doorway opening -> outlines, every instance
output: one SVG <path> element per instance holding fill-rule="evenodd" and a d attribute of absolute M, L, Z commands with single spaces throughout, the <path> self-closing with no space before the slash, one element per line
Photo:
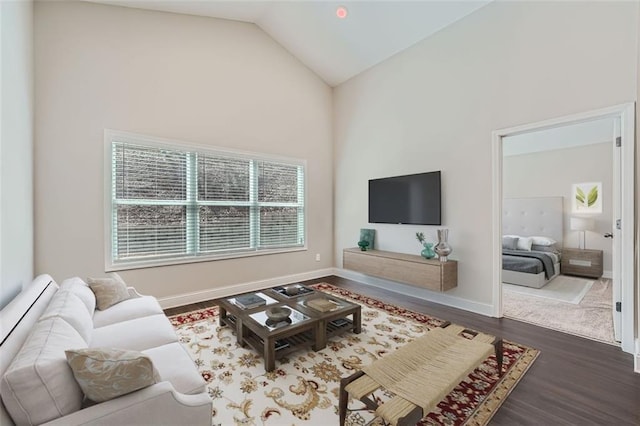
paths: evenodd
<path fill-rule="evenodd" d="M 615 319 L 616 337 L 624 351 L 633 353 L 634 319 L 633 245 L 634 161 L 634 103 L 511 128 L 493 132 L 493 233 L 494 307 L 496 316 L 503 317 L 505 300 L 510 300 L 511 292 L 506 293 L 502 281 L 515 281 L 515 290 L 560 287 L 581 288 L 573 298 L 592 299 L 594 295 L 589 296 L 589 291 L 611 292 L 610 317 Z M 538 271 L 538 279 L 531 281 L 526 276 L 523 282 L 519 275 L 514 279 L 510 270 L 503 269 L 503 235 L 522 238 L 520 250 L 531 250 L 530 237 L 546 237 L 560 244 L 555 247 L 560 255 L 551 271 Z M 543 234 L 554 226 L 546 222 L 512 221 L 513 217 L 505 218 L 505 214 L 515 215 L 515 211 L 505 212 L 505 199 L 518 198 L 547 198 L 554 196 L 562 198 L 559 215 L 561 230 L 554 230 L 553 238 Z M 536 212 L 535 204 L 533 210 L 518 212 L 529 217 L 551 215 L 552 207 Z M 593 142 L 594 126 L 608 129 L 606 140 Z M 586 208 L 576 204 L 586 189 L 587 197 Z M 526 173 L 522 165 L 531 164 L 535 169 Z M 592 174 L 588 170 L 599 167 L 604 169 Z M 580 137 L 580 129 L 588 129 Z M 505 226 L 513 228 L 503 233 Z M 602 301 L 603 293 L 596 297 Z M 591 138 L 592 143 L 583 143 Z"/>
<path fill-rule="evenodd" d="M 502 287 L 503 313 L 506 317 L 618 346 L 613 325 L 612 249 L 611 231 L 613 224 L 613 143 L 615 118 L 607 118 L 565 125 L 550 129 L 533 131 L 503 138 L 503 201 L 503 241 L 512 242 L 519 237 L 515 252 L 503 243 Z M 576 189 L 591 195 L 591 199 L 578 204 L 574 193 Z M 591 202 L 591 209 L 581 208 Z M 525 242 L 532 240 L 531 247 Z"/>

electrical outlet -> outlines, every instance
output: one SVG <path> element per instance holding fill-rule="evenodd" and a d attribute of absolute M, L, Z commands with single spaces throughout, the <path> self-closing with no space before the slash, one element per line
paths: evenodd
<path fill-rule="evenodd" d="M 318 252 L 315 257 L 315 259 L 318 263 L 321 259 L 320 255 Z"/>

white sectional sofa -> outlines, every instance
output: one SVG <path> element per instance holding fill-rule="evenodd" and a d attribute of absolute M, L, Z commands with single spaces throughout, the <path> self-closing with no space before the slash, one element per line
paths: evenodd
<path fill-rule="evenodd" d="M 172 327 L 155 298 L 140 295 L 132 288 L 128 288 L 131 297 L 104 310 L 97 310 L 94 292 L 79 278 L 68 279 L 59 286 L 49 275 L 41 275 L 0 312 L 1 342 L 0 351 L 0 394 L 2 398 L 0 421 L 1 425 L 85 425 L 211 425 L 212 403 L 205 390 L 205 383 L 190 357 L 181 345 Z M 93 403 L 86 399 L 65 356 L 65 350 L 85 348 L 115 348 L 139 351 L 150 358 L 157 373 L 155 384 L 100 403 Z"/>

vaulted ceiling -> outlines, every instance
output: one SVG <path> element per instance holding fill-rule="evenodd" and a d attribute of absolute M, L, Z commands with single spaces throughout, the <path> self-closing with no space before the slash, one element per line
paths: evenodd
<path fill-rule="evenodd" d="M 365 0 L 340 2 L 319 0 L 262 1 L 168 0 L 88 0 L 98 3 L 242 21 L 256 24 L 331 86 L 335 86 L 394 55 L 486 5 L 490 0 L 454 1 L 450 0 L 436 1 L 428 0 L 400 1 L 369 1 Z M 343 19 L 339 18 L 336 12 L 339 7 L 345 7 L 348 15 Z"/>

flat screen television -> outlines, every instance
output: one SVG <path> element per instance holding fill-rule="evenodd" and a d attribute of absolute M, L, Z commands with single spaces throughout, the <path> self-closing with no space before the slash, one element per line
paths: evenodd
<path fill-rule="evenodd" d="M 392 177 L 369 180 L 369 223 L 411 224 L 418 225 L 441 225 L 441 171 L 432 172 Z"/>

